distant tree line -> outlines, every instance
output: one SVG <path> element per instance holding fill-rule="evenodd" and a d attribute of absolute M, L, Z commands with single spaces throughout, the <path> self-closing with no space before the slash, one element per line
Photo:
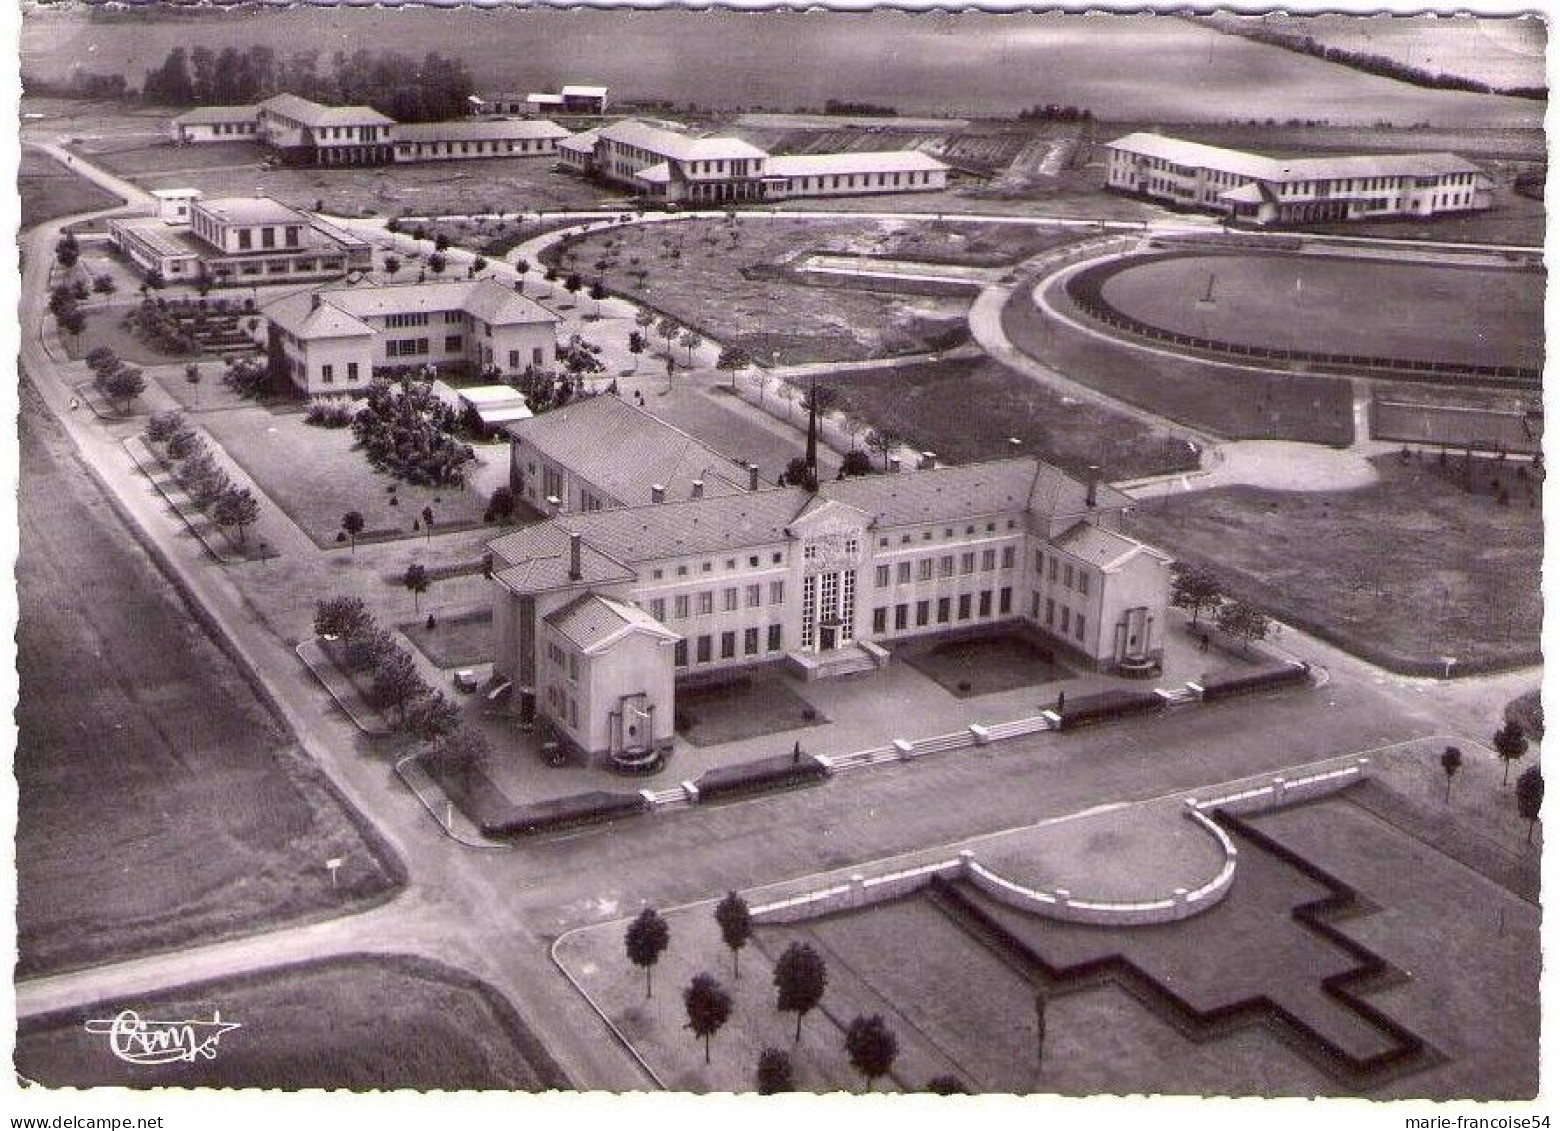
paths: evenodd
<path fill-rule="evenodd" d="M 1517 86 L 1501 87 L 1462 76 L 1433 71 L 1378 54 L 1322 44 L 1309 36 L 1298 37 L 1280 32 L 1251 29 L 1241 33 L 1251 40 L 1322 59 L 1360 71 L 1427 88 L 1457 90 L 1541 100 L 1547 99 L 1547 86 Z"/>
<path fill-rule="evenodd" d="M 1019 112 L 1019 121 L 1057 122 L 1083 122 L 1092 121 L 1094 116 L 1091 110 L 1086 107 L 1055 104 L 1038 104 Z"/>
<path fill-rule="evenodd" d="M 120 73 L 106 74 L 75 68 L 67 80 L 49 80 L 22 74 L 22 88 L 27 95 L 62 97 L 100 100 L 104 99 L 119 100 L 132 96 L 135 92 L 129 85 L 125 75 Z"/>
<path fill-rule="evenodd" d="M 823 113 L 827 115 L 877 117 L 898 117 L 898 110 L 894 107 L 864 102 L 853 102 L 834 99 L 829 99 L 824 103 Z"/>
<path fill-rule="evenodd" d="M 283 56 L 268 46 L 252 45 L 244 49 L 228 46 L 216 51 L 202 45 L 187 52 L 183 46 L 172 48 L 162 64 L 147 72 L 141 94 L 147 103 L 174 106 L 237 105 L 254 103 L 284 92 L 331 104 L 365 104 L 403 123 L 442 120 L 463 116 L 476 85 L 463 62 L 430 51 L 420 62 L 398 52 L 335 52 L 326 62 L 318 50 L 302 50 Z"/>

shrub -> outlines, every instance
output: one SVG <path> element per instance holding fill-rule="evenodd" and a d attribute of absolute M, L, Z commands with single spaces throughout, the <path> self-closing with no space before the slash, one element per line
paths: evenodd
<path fill-rule="evenodd" d="M 338 429 L 350 426 L 356 413 L 349 405 L 327 403 L 315 400 L 310 405 L 305 415 L 305 423 L 312 426 L 333 429 Z"/>
<path fill-rule="evenodd" d="M 149 443 L 165 443 L 185 427 L 184 417 L 177 410 L 153 414 L 148 420 L 143 433 L 143 439 Z"/>

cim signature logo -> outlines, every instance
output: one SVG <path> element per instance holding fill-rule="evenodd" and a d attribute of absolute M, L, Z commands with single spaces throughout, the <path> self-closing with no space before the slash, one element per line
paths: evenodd
<path fill-rule="evenodd" d="M 225 1034 L 241 1027 L 239 1023 L 223 1021 L 219 1012 L 214 1012 L 211 1020 L 160 1021 L 141 1018 L 135 1010 L 124 1010 L 111 1019 L 96 1019 L 85 1021 L 86 1032 L 108 1036 L 110 1049 L 116 1057 L 128 1063 L 140 1065 L 157 1065 L 182 1061 L 192 1063 L 198 1058 L 215 1059 L 220 1040 Z"/>

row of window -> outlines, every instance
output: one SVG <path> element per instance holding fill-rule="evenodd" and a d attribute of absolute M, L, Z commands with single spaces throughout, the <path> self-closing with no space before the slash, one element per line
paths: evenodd
<path fill-rule="evenodd" d="M 695 616 L 707 616 L 715 614 L 717 590 L 707 590 L 692 594 L 680 594 L 672 598 L 672 619 L 680 620 Z M 759 608 L 764 604 L 765 590 L 763 583 L 753 583 L 742 587 L 731 586 L 719 591 L 720 611 L 726 613 L 734 612 L 741 608 Z M 656 597 L 648 600 L 647 609 L 655 619 L 664 623 L 667 621 L 667 598 Z M 768 604 L 774 606 L 784 604 L 784 581 L 777 580 L 768 583 Z"/>
<path fill-rule="evenodd" d="M 245 121 L 229 123 L 218 123 L 212 124 L 212 132 L 216 135 L 227 135 L 250 134 L 255 133 L 258 123 L 254 121 Z"/>
<path fill-rule="evenodd" d="M 351 384 L 359 379 L 359 362 L 347 362 L 346 367 L 346 381 Z M 334 382 L 334 374 L 335 366 L 331 364 L 323 364 L 321 368 L 321 381 L 325 384 L 330 384 Z"/>
<path fill-rule="evenodd" d="M 920 600 L 913 603 L 905 602 L 892 606 L 893 631 L 908 631 L 912 626 L 912 610 L 914 628 L 924 628 L 934 623 L 941 625 L 993 616 L 993 591 L 988 589 L 975 594 L 966 593 L 953 597 Z M 875 636 L 888 632 L 890 608 L 886 606 L 877 606 L 872 611 L 872 630 Z M 1003 587 L 995 593 L 997 616 L 1006 616 L 1012 613 L 1012 588 Z"/>
<path fill-rule="evenodd" d="M 554 144 L 551 140 L 503 139 L 505 140 L 461 142 L 397 142 L 396 152 L 399 157 L 426 157 L 515 153 L 545 153 L 553 150 Z"/>
<path fill-rule="evenodd" d="M 1086 616 L 1081 612 L 1075 612 L 1064 605 L 1058 606 L 1055 600 L 1048 597 L 1045 601 L 1045 615 L 1044 622 L 1047 628 L 1057 632 L 1064 637 L 1071 634 L 1080 642 L 1084 642 L 1086 630 Z M 1039 594 L 1032 595 L 1037 608 Z"/>
<path fill-rule="evenodd" d="M 273 227 L 263 227 L 259 229 L 261 238 L 259 247 L 263 250 L 271 250 L 277 248 L 277 229 Z M 296 248 L 300 246 L 300 225 L 285 226 L 282 246 L 289 248 Z M 253 250 L 253 229 L 240 227 L 237 231 L 237 244 L 239 251 Z"/>
<path fill-rule="evenodd" d="M 954 576 L 956 563 L 960 575 L 974 574 L 977 564 L 977 551 L 965 551 L 958 555 L 949 554 L 899 562 L 893 567 L 886 564 L 877 565 L 875 573 L 875 585 L 880 588 L 890 585 L 891 571 L 896 584 L 906 584 L 915 581 L 925 582 L 936 578 L 948 578 Z M 984 573 L 997 569 L 998 553 L 996 547 L 990 547 L 978 552 L 979 569 Z M 1001 568 L 1010 569 L 1016 565 L 1016 547 L 1009 545 L 1001 548 Z"/>
<path fill-rule="evenodd" d="M 936 529 L 930 528 L 920 531 L 920 541 L 932 541 L 936 536 Z M 904 532 L 899 535 L 899 545 L 909 545 L 915 540 L 912 532 Z M 964 526 L 963 536 L 975 536 L 978 532 L 978 524 L 971 523 Z M 956 527 L 943 527 L 942 534 L 943 539 L 951 539 L 956 537 Z M 984 524 L 984 532 L 989 533 L 996 533 L 998 529 L 996 521 L 989 521 Z M 880 536 L 878 542 L 879 548 L 888 548 L 891 540 L 889 536 Z M 1006 520 L 1006 529 L 1010 531 L 1017 529 L 1017 520 L 1010 518 Z"/>
<path fill-rule="evenodd" d="M 1055 554 L 1051 555 L 1047 564 L 1047 556 L 1042 550 L 1036 550 L 1034 559 L 1035 571 L 1038 576 L 1044 577 L 1049 563 L 1049 582 L 1056 583 L 1059 579 L 1064 589 L 1076 589 L 1079 594 L 1086 596 L 1090 593 L 1090 573 L 1081 567 L 1075 568 L 1073 564 L 1063 561 Z"/>
<path fill-rule="evenodd" d="M 562 688 L 549 684 L 544 691 L 544 695 L 552 711 L 554 717 L 567 723 L 570 728 L 577 730 L 579 726 L 579 719 L 576 699 L 564 692 Z"/>
<path fill-rule="evenodd" d="M 760 656 L 761 634 L 764 654 L 772 654 L 782 651 L 783 629 L 780 624 L 770 624 L 763 631 L 758 627 L 747 628 L 741 632 L 741 654 L 746 657 Z M 717 638 L 714 634 L 704 634 L 693 639 L 692 657 L 695 664 L 714 663 Z M 729 660 L 738 656 L 738 635 L 736 631 L 725 631 L 718 635 L 719 660 Z M 688 667 L 690 662 L 689 640 L 685 639 L 675 644 L 674 663 L 676 667 Z"/>
<path fill-rule="evenodd" d="M 760 568 L 761 554 L 752 554 L 747 556 L 747 568 Z M 678 577 L 688 577 L 691 568 L 689 564 L 680 564 L 675 567 L 674 574 Z M 724 568 L 728 571 L 735 571 L 738 567 L 738 558 L 733 557 L 725 559 Z M 714 568 L 714 560 L 704 560 L 700 565 L 700 573 L 712 573 Z M 668 574 L 665 567 L 652 569 L 652 580 L 662 580 Z M 770 565 L 781 565 L 783 561 L 783 551 L 772 551 Z"/>

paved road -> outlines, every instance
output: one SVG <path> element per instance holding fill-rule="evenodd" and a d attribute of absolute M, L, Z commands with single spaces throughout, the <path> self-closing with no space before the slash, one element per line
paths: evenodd
<path fill-rule="evenodd" d="M 44 347 L 45 270 L 63 219 L 28 232 L 21 306 L 23 367 L 78 448 L 166 567 L 186 585 L 273 697 L 303 746 L 408 866 L 409 886 L 387 906 L 330 921 L 19 984 L 17 1010 L 22 1018 L 123 994 L 147 994 L 194 979 L 258 970 L 299 958 L 358 952 L 424 954 L 472 972 L 511 1000 L 576 1083 L 617 1090 L 646 1087 L 644 1073 L 550 962 L 550 943 L 570 929 L 620 917 L 647 901 L 664 906 L 858 863 L 1113 802 L 1143 799 L 1436 733 L 1483 739 L 1500 702 L 1537 681 L 1533 671 L 1450 685 L 1393 677 L 1292 631 L 1283 637 L 1287 649 L 1328 666 L 1333 678 L 1325 688 L 1176 713 L 1161 721 L 1132 723 L 1077 735 L 1050 735 L 863 772 L 809 790 L 702 810 L 683 810 L 597 830 L 537 838 L 506 852 L 475 853 L 451 841 L 382 760 L 361 756 L 352 729 L 246 599 L 244 569 L 225 571 L 182 540 L 143 481 L 130 471 L 122 448 L 94 419 L 68 410 L 70 369 Z"/>

